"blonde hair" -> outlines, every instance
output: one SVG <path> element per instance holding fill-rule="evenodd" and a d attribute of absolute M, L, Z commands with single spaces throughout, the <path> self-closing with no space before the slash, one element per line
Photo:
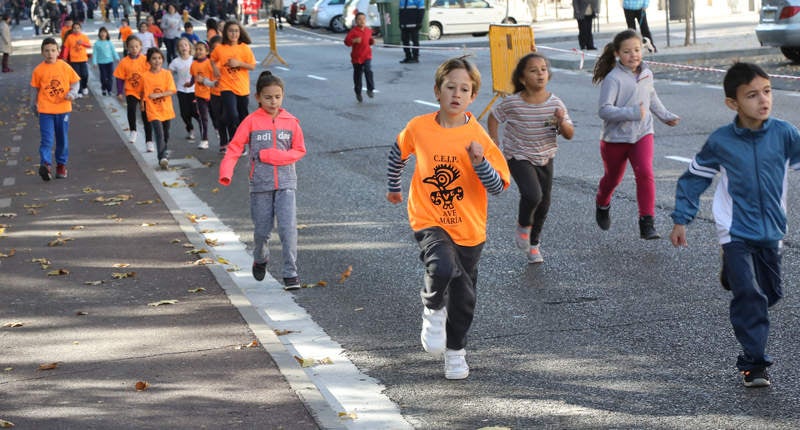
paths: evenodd
<path fill-rule="evenodd" d="M 435 74 L 435 88 L 440 89 L 444 82 L 446 76 L 454 70 L 461 69 L 466 70 L 473 84 L 472 87 L 472 94 L 473 96 L 477 94 L 479 90 L 481 82 L 481 76 L 479 71 L 476 66 L 466 59 L 468 56 L 463 56 L 447 60 L 438 67 Z"/>

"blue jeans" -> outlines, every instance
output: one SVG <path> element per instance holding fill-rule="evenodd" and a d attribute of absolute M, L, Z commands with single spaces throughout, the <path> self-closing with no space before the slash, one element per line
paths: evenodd
<path fill-rule="evenodd" d="M 723 267 L 733 295 L 730 304 L 730 319 L 736 337 L 742 348 L 742 353 L 738 356 L 737 365 L 738 369 L 744 371 L 759 367 L 770 366 L 773 362 L 766 352 L 770 323 L 767 309 L 782 299 L 781 256 L 777 247 L 762 247 L 738 241 L 733 241 L 723 245 Z"/>
<path fill-rule="evenodd" d="M 40 155 L 40 164 L 48 165 L 52 165 L 52 154 L 53 144 L 55 140 L 55 156 L 57 164 L 66 164 L 68 159 L 68 141 L 69 113 L 57 114 L 49 114 L 39 113 L 39 120 L 41 139 L 39 151 Z"/>

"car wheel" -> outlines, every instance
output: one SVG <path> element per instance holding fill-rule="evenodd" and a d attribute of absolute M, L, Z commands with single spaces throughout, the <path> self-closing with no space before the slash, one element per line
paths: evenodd
<path fill-rule="evenodd" d="M 343 17 L 340 15 L 338 15 L 331 19 L 330 26 L 330 30 L 336 33 L 341 33 L 346 31 L 347 30 L 345 26 Z"/>
<path fill-rule="evenodd" d="M 428 38 L 430 40 L 439 40 L 441 37 L 442 33 L 442 29 L 441 24 L 440 24 L 436 22 L 433 22 L 429 24 Z"/>
<path fill-rule="evenodd" d="M 800 47 L 781 47 L 780 49 L 783 54 L 786 58 L 790 60 L 794 63 L 800 63 Z"/>

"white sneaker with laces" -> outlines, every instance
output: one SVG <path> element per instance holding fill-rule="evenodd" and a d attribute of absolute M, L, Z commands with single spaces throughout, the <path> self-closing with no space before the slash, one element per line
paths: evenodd
<path fill-rule="evenodd" d="M 84 95 L 88 95 L 89 93 L 89 92 L 88 88 L 85 88 L 80 92 Z"/>
<path fill-rule="evenodd" d="M 188 136 L 187 137 L 188 140 L 195 140 L 196 136 L 195 136 L 194 132 L 189 132 Z"/>
<path fill-rule="evenodd" d="M 466 354 L 465 349 L 455 350 L 447 349 L 444 355 L 444 362 L 445 378 L 451 380 L 458 380 L 467 378 L 469 374 L 469 367 L 465 359 Z"/>
<path fill-rule="evenodd" d="M 199 149 L 208 149 L 209 145 L 207 140 L 201 140 L 197 147 Z"/>
<path fill-rule="evenodd" d="M 134 143 L 136 140 L 138 136 L 138 132 L 136 130 L 132 130 L 129 134 L 129 143 Z"/>
<path fill-rule="evenodd" d="M 434 310 L 424 307 L 422 316 L 423 322 L 420 337 L 422 345 L 425 351 L 435 356 L 441 355 L 446 350 L 446 325 L 447 317 L 446 306 L 438 310 Z"/>
<path fill-rule="evenodd" d="M 162 158 L 159 162 L 159 166 L 160 166 L 162 170 L 167 170 L 169 166 L 169 163 L 167 158 Z"/>
<path fill-rule="evenodd" d="M 146 142 L 146 152 L 154 152 L 155 150 L 155 146 L 154 142 L 150 141 Z"/>

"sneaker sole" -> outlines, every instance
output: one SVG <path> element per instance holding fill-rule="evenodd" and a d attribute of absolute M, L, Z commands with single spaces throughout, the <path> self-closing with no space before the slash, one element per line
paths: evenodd
<path fill-rule="evenodd" d="M 46 167 L 42 166 L 40 166 L 39 173 L 40 177 L 45 181 L 50 181 L 52 178 L 52 174 Z"/>
<path fill-rule="evenodd" d="M 469 371 L 467 370 L 466 372 L 456 373 L 445 373 L 445 378 L 449 380 L 459 380 L 466 379 L 469 375 Z"/>
<path fill-rule="evenodd" d="M 164 159 L 163 159 L 159 162 L 159 165 L 163 170 L 167 170 L 169 165 L 168 160 Z"/>
<path fill-rule="evenodd" d="M 754 380 L 749 382 L 745 381 L 744 382 L 744 386 L 748 388 L 759 388 L 768 387 L 772 384 L 769 380 L 762 378 L 755 378 Z"/>

